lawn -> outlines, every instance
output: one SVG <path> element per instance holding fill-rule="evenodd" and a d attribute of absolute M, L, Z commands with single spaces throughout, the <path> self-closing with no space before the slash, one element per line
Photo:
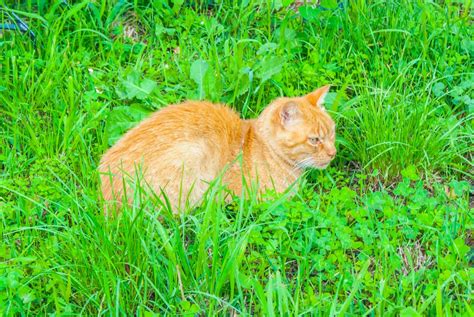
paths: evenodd
<path fill-rule="evenodd" d="M 341 316 L 473 316 L 474 247 L 473 226 L 474 63 L 474 37 L 472 1 L 371 1 L 321 0 L 321 7 L 288 0 L 197 1 L 135 0 L 58 1 L 28 0 L 2 2 L 1 24 L 13 23 L 15 14 L 27 23 L 34 35 L 7 29 L 0 35 L 0 316 L 69 316 L 73 315 L 140 316 L 184 315 Z M 225 189 L 216 179 L 200 207 L 175 217 L 152 196 L 142 204 L 125 209 L 120 217 L 105 219 L 101 205 L 97 165 L 102 154 L 128 129 L 157 109 L 188 99 L 204 99 L 226 103 L 247 118 L 255 117 L 274 97 L 303 95 L 325 84 L 333 84 L 326 107 L 337 123 L 337 158 L 326 171 L 308 171 L 295 197 L 268 192 L 263 199 L 236 197 L 230 205 L 224 202 Z"/>

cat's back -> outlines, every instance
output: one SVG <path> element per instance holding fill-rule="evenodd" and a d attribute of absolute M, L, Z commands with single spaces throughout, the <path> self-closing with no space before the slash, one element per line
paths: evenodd
<path fill-rule="evenodd" d="M 232 144 L 236 138 L 240 137 L 242 121 L 237 113 L 230 108 L 224 105 L 198 101 L 187 101 L 187 102 L 166 107 L 154 113 L 137 126 L 125 134 L 104 156 L 102 161 L 107 160 L 108 156 L 112 155 L 114 160 L 126 153 L 130 154 L 134 153 L 144 155 L 148 151 L 155 153 L 162 150 L 170 150 L 174 147 L 181 145 L 205 143 L 215 144 L 215 146 Z M 192 146 L 188 149 L 196 148 L 196 146 Z"/>
<path fill-rule="evenodd" d="M 143 123 L 143 128 L 157 129 L 162 136 L 167 130 L 163 131 L 163 129 L 180 129 L 183 133 L 182 137 L 186 138 L 191 136 L 202 137 L 220 137 L 228 138 L 233 136 L 235 129 L 241 125 L 241 120 L 238 114 L 229 107 L 221 104 L 214 104 L 210 102 L 202 101 L 189 101 L 185 103 L 169 106 L 153 114 L 148 120 Z M 191 134 L 196 132 L 196 135 Z"/>
<path fill-rule="evenodd" d="M 175 182 L 184 178 L 191 183 L 201 179 L 208 181 L 212 180 L 226 164 L 234 158 L 240 149 L 243 123 L 238 114 L 230 108 L 223 105 L 197 101 L 189 101 L 181 104 L 172 105 L 157 111 L 123 136 L 116 144 L 105 153 L 101 160 L 99 170 L 104 173 L 112 172 L 113 176 L 112 183 L 109 175 L 102 176 L 104 195 L 108 199 L 113 188 L 116 187 L 115 191 L 119 191 L 121 186 L 120 175 L 125 174 L 134 175 L 138 165 L 147 180 L 156 189 L 163 187 L 173 187 Z"/>

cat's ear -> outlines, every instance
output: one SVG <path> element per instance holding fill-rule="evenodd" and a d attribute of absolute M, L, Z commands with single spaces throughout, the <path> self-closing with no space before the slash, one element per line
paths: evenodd
<path fill-rule="evenodd" d="M 314 106 L 317 106 L 324 109 L 323 105 L 326 96 L 329 91 L 330 87 L 330 85 L 326 85 L 306 95 L 305 97 L 308 102 Z"/>
<path fill-rule="evenodd" d="M 294 124 L 300 116 L 300 111 L 297 103 L 290 101 L 289 101 L 281 107 L 280 112 L 280 116 L 281 124 L 284 126 L 288 126 Z"/>

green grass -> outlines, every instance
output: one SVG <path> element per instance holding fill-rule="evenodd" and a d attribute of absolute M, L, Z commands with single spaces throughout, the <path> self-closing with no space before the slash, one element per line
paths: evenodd
<path fill-rule="evenodd" d="M 5 5 L 1 23 L 8 23 L 8 12 L 17 12 L 37 34 L 36 47 L 27 36 L 6 30 L 0 37 L 0 230 L 0 315 L 177 315 L 340 315 L 413 316 L 417 315 L 472 315 L 473 247 L 472 243 L 473 99 L 474 75 L 472 59 L 474 53 L 471 1 L 396 1 L 380 2 L 350 1 L 340 10 L 330 1 L 322 1 L 327 11 L 304 6 L 295 12 L 287 6 L 290 1 L 250 1 L 247 5 L 226 1 L 210 5 L 211 1 L 183 2 L 149 1 L 81 1 L 70 5 L 38 0 Z M 236 199 L 230 206 L 223 203 L 224 190 L 216 182 L 200 207 L 176 218 L 153 197 L 145 197 L 142 206 L 125 209 L 121 217 L 105 220 L 99 202 L 97 163 L 102 153 L 123 133 L 155 109 L 187 99 L 206 99 L 230 104 L 247 118 L 254 117 L 275 97 L 301 95 L 330 82 L 333 86 L 327 107 L 338 123 L 338 158 L 327 171 L 310 171 L 295 198 L 269 193 L 264 201 Z"/>

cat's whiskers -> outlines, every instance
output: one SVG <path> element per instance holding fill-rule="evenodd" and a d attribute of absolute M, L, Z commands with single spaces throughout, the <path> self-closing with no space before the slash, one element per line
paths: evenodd
<path fill-rule="evenodd" d="M 311 157 L 307 157 L 309 158 L 306 158 L 297 162 L 295 167 L 294 170 L 295 171 L 297 171 L 299 169 L 305 169 L 305 168 L 314 166 L 315 163 L 313 158 Z"/>

